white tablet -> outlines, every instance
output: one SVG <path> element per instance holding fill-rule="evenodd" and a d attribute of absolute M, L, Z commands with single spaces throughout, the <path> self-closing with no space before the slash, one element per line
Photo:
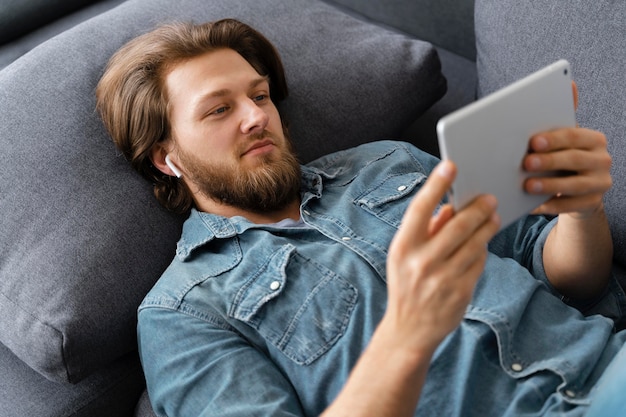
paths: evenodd
<path fill-rule="evenodd" d="M 569 62 L 560 60 L 520 80 L 440 119 L 437 125 L 438 140 L 442 159 L 450 159 L 457 165 L 458 174 L 450 192 L 450 200 L 457 211 L 478 195 L 486 193 L 495 195 L 498 200 L 498 212 L 501 217 L 501 226 L 505 227 L 547 200 L 546 196 L 531 195 L 524 191 L 523 184 L 530 174 L 522 169 L 522 161 L 527 152 L 530 137 L 537 133 L 563 127 L 575 127 L 576 123 Z"/>

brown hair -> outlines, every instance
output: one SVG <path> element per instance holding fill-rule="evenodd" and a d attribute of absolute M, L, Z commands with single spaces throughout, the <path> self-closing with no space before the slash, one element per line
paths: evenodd
<path fill-rule="evenodd" d="M 138 172 L 154 184 L 154 193 L 160 203 L 168 209 L 177 213 L 187 212 L 193 204 L 192 197 L 184 182 L 164 174 L 152 165 L 150 158 L 151 151 L 156 144 L 169 139 L 172 133 L 168 115 L 168 99 L 165 87 L 165 77 L 175 65 L 197 56 L 216 49 L 229 48 L 239 53 L 260 75 L 268 76 L 270 81 L 270 95 L 276 104 L 287 97 L 288 92 L 282 62 L 275 48 L 262 34 L 245 24 L 233 19 L 225 19 L 202 24 L 180 23 L 164 25 L 129 42 L 112 56 L 96 89 L 97 107 L 105 125 L 115 144 Z"/>

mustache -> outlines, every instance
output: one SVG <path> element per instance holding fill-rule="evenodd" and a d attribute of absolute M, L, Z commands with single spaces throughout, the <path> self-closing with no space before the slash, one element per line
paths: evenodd
<path fill-rule="evenodd" d="M 255 142 L 269 139 L 274 145 L 281 143 L 278 137 L 270 132 L 266 130 L 262 132 L 248 135 L 246 140 L 240 142 L 237 146 L 236 152 L 240 155 L 244 153 L 249 149 L 252 142 Z"/>
<path fill-rule="evenodd" d="M 269 139 L 268 138 L 274 141 L 276 141 L 276 136 L 274 135 L 270 132 L 266 130 L 263 131 L 258 133 L 248 135 L 248 141 L 254 141 L 258 140 Z"/>

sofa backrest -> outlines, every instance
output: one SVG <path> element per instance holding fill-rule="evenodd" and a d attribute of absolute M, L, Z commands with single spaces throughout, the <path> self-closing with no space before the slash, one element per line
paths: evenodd
<path fill-rule="evenodd" d="M 572 65 L 572 76 L 578 87 L 579 103 L 576 115 L 580 126 L 601 131 L 607 136 L 609 151 L 613 158 L 612 174 L 613 186 L 605 196 L 605 208 L 611 228 L 614 244 L 615 272 L 622 284 L 626 284 L 626 74 L 626 2 L 610 0 L 567 2 L 557 0 L 537 2 L 521 2 L 517 0 L 476 0 L 476 24 L 478 84 L 479 95 L 488 94 L 558 59 L 567 59 Z"/>
<path fill-rule="evenodd" d="M 476 54 L 474 35 L 474 0 L 330 0 L 326 2 L 341 5 L 351 10 L 408 33 L 473 61 Z"/>

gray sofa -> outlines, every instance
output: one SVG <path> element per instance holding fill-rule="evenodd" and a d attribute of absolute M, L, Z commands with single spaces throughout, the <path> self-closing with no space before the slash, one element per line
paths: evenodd
<path fill-rule="evenodd" d="M 291 91 L 281 110 L 288 119 L 298 153 L 303 163 L 331 151 L 382 138 L 401 138 L 437 155 L 435 123 L 441 116 L 556 59 L 565 58 L 571 61 L 580 91 L 579 124 L 605 131 L 614 157 L 614 186 L 605 200 L 615 240 L 615 273 L 624 282 L 626 259 L 625 180 L 626 84 L 622 69 L 626 67 L 626 12 L 623 2 L 564 3 L 553 1 L 539 5 L 511 0 L 343 0 L 233 0 L 226 2 L 199 0 L 12 1 L 0 0 L 0 68 L 0 219 L 0 416 L 42 416 L 152 416 L 136 351 L 135 332 L 136 306 L 172 258 L 183 219 L 161 209 L 151 194 L 151 186 L 134 173 L 112 146 L 94 109 L 93 89 L 109 56 L 125 41 L 161 22 L 172 20 L 210 20 L 233 16 L 256 26 L 274 42 L 283 56 Z"/>

